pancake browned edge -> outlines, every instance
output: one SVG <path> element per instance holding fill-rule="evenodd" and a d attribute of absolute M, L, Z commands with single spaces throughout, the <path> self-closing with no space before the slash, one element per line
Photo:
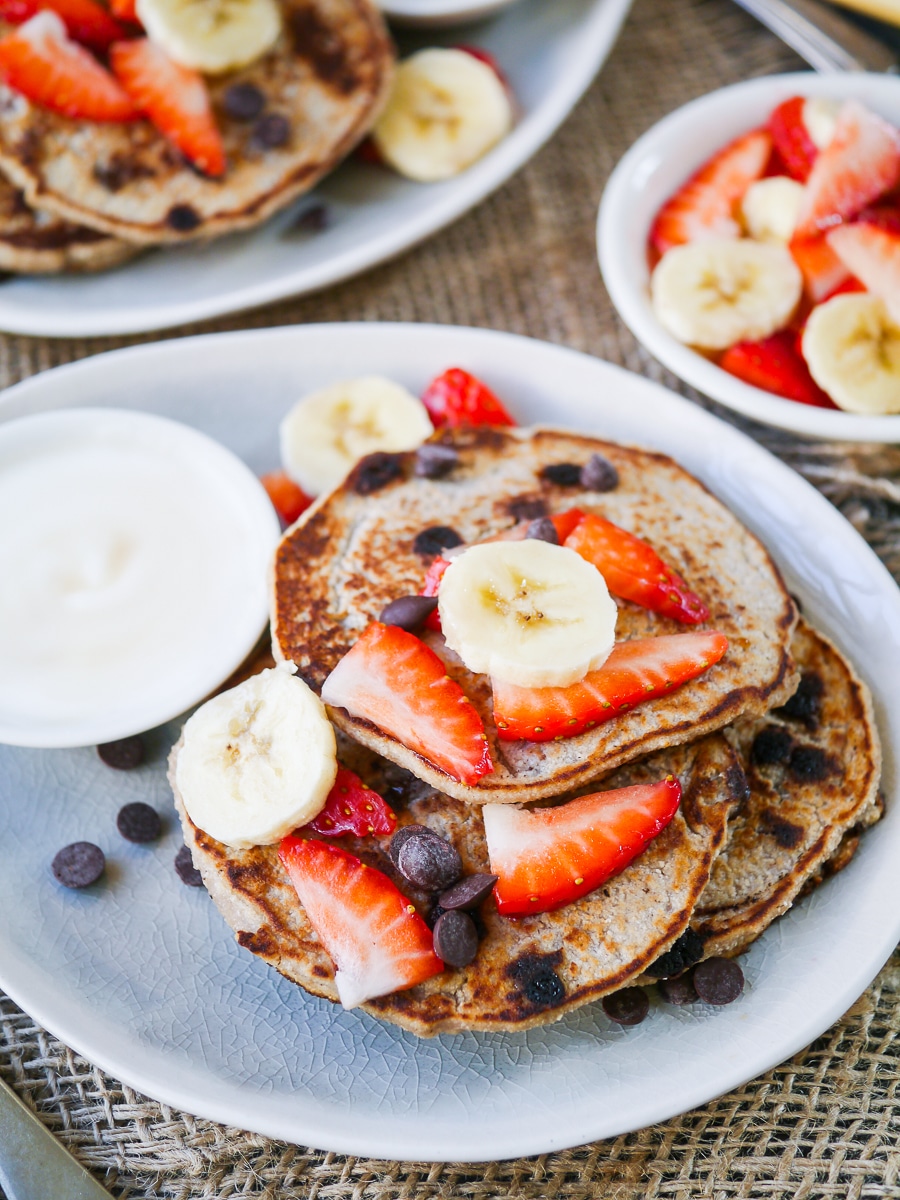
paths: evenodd
<path fill-rule="evenodd" d="M 557 795 L 602 777 L 624 763 L 655 750 L 694 739 L 746 715 L 762 714 L 792 695 L 798 680 L 789 649 L 797 611 L 771 558 L 756 537 L 698 481 L 664 455 L 553 429 L 479 429 L 447 431 L 438 439 L 458 448 L 461 464 L 448 478 L 436 481 L 414 476 L 415 452 L 395 456 L 399 477 L 363 496 L 355 490 L 365 461 L 333 493 L 317 502 L 283 538 L 275 558 L 272 623 L 274 656 L 296 662 L 301 676 L 317 691 L 338 661 L 390 599 L 420 591 L 429 559 L 415 554 L 414 539 L 426 526 L 450 526 L 468 543 L 512 527 L 519 520 L 575 507 L 599 513 L 651 543 L 710 607 L 709 627 L 729 636 L 726 657 L 677 692 L 646 703 L 577 737 L 541 743 L 500 741 L 492 719 L 490 679 L 468 672 L 436 634 L 424 634 L 484 720 L 495 770 L 472 787 L 458 782 L 375 726 L 340 709 L 329 710 L 334 723 L 352 737 L 446 793 L 473 803 L 530 801 Z M 583 464 L 597 452 L 615 465 L 620 481 L 615 490 L 602 494 L 553 484 L 541 475 L 544 467 L 561 462 Z M 630 603 L 620 602 L 616 639 L 683 632 L 688 627 Z"/>
<path fill-rule="evenodd" d="M 374 123 L 387 96 L 392 76 L 393 51 L 381 16 L 371 0 L 282 0 L 285 29 L 272 51 L 240 71 L 206 79 L 229 164 L 223 179 L 207 179 L 193 169 L 173 146 L 146 121 L 103 123 L 71 119 L 37 106 L 7 87 L 0 86 L 0 167 L 23 192 L 29 204 L 136 244 L 156 244 L 204 238 L 254 226 L 312 187 L 353 149 Z M 290 133 L 284 145 L 265 148 L 254 134 L 257 122 L 233 120 L 224 109 L 225 91 L 236 83 L 252 83 L 266 96 L 265 114 L 286 117 Z"/>
<path fill-rule="evenodd" d="M 673 820 L 622 873 L 583 899 L 552 912 L 510 920 L 499 915 L 491 897 L 480 908 L 483 936 L 475 962 L 463 969 L 450 969 L 420 985 L 367 1002 L 363 1010 L 421 1036 L 472 1030 L 518 1031 L 555 1021 L 570 1011 L 622 987 L 638 976 L 684 932 L 726 835 L 727 819 L 746 791 L 746 781 L 734 751 L 722 735 L 717 734 L 630 765 L 605 782 L 611 787 L 658 780 L 673 772 L 683 781 L 683 800 Z M 180 741 L 171 754 L 169 772 L 187 846 L 210 894 L 241 944 L 314 995 L 337 1001 L 333 964 L 314 933 L 273 845 L 235 851 L 208 837 L 190 821 L 173 780 Z M 340 739 L 339 758 L 396 805 L 401 826 L 415 821 L 433 828 L 457 847 L 466 873 L 488 871 L 489 864 L 480 810 L 435 792 L 408 774 L 345 739 Z M 387 853 L 387 839 L 344 837 L 337 844 L 388 875 L 423 914 L 427 914 L 435 898 L 418 891 L 397 873 Z"/>

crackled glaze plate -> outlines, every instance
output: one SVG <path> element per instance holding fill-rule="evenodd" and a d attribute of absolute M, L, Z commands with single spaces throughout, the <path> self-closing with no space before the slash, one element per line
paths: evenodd
<path fill-rule="evenodd" d="M 312 291 L 359 273 L 420 242 L 474 206 L 516 172 L 554 132 L 575 105 L 610 52 L 632 0 L 524 0 L 483 22 L 403 37 L 401 54 L 424 45 L 477 44 L 492 53 L 511 83 L 521 114 L 512 133 L 466 172 L 444 183 L 422 185 L 352 157 L 308 195 L 257 229 L 192 247 L 153 251 L 117 269 L 94 275 L 8 278 L 0 287 L 0 330 L 38 336 L 88 336 L 125 334 L 172 327 Z"/>
<path fill-rule="evenodd" d="M 343 376 L 381 372 L 418 392 L 431 377 L 453 363 L 484 377 L 522 422 L 551 422 L 666 451 L 692 470 L 764 538 L 810 617 L 838 642 L 873 688 L 885 750 L 886 818 L 865 837 L 853 862 L 773 926 L 743 959 L 746 993 L 730 1007 L 676 1009 L 655 1001 L 645 1024 L 626 1030 L 607 1021 L 599 1005 L 587 1006 L 554 1025 L 518 1034 L 451 1035 L 427 1041 L 308 996 L 238 946 L 204 891 L 182 886 L 171 865 L 181 841 L 165 776 L 165 757 L 178 732 L 178 722 L 151 731 L 148 763 L 132 773 L 106 769 L 91 749 L 49 752 L 0 747 L 0 985 L 35 1018 L 84 1055 L 140 1091 L 195 1114 L 301 1144 L 387 1159 L 481 1161 L 551 1152 L 658 1122 L 707 1101 L 789 1057 L 832 1024 L 867 986 L 900 938 L 900 818 L 893 747 L 900 739 L 900 664 L 895 646 L 875 632 L 900 626 L 900 592 L 856 531 L 811 486 L 732 427 L 655 384 L 584 355 L 505 334 L 443 327 L 366 324 L 299 327 L 176 341 L 115 352 L 46 373 L 9 391 L 0 402 L 0 419 L 72 405 L 132 407 L 180 419 L 225 443 L 259 473 L 277 464 L 277 422 L 298 394 Z M 106 881 L 82 893 L 66 891 L 54 883 L 48 866 L 58 847 L 77 839 L 95 840 L 109 857 Z M 142 847 L 123 842 L 114 825 L 119 806 L 138 799 L 152 802 L 167 819 L 162 843 Z"/>

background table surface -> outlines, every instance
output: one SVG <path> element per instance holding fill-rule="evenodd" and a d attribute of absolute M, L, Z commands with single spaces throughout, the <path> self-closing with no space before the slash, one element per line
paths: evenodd
<path fill-rule="evenodd" d="M 900 1026 L 900 955 L 895 955 L 872 986 L 843 1019 L 801 1054 L 746 1086 L 666 1124 L 568 1152 L 487 1165 L 408 1164 L 347 1157 L 289 1145 L 196 1119 L 148 1100 L 79 1058 L 0 994 L 0 1073 L 88 1168 L 121 1200 L 248 1197 L 287 1200 L 492 1200 L 498 1198 L 581 1200 L 661 1200 L 671 1198 L 900 1198 L 900 1103 L 896 1031 Z M 491 327 L 561 343 L 623 365 L 677 389 L 744 428 L 823 491 L 865 537 L 900 580 L 900 448 L 807 442 L 741 420 L 690 392 L 639 348 L 610 305 L 595 264 L 594 221 L 603 186 L 619 157 L 653 122 L 698 94 L 748 77 L 802 68 L 800 61 L 728 0 L 638 0 L 612 57 L 580 105 L 550 144 L 494 197 L 424 246 L 375 271 L 322 294 L 176 331 L 174 335 L 315 321 L 361 320 L 424 321 Z M 56 365 L 119 346 L 157 339 L 42 340 L 0 336 L 0 388 Z"/>

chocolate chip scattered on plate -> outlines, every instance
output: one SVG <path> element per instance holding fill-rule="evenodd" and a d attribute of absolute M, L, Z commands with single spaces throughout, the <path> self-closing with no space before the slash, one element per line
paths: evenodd
<path fill-rule="evenodd" d="M 710 1004 L 719 1006 L 729 1004 L 738 999 L 744 988 L 744 978 L 742 970 L 734 960 L 721 957 L 712 957 L 700 963 L 694 968 L 692 977 L 693 985 L 700 999 Z"/>
<path fill-rule="evenodd" d="M 602 998 L 601 1002 L 604 1012 L 612 1021 L 625 1026 L 633 1026 L 642 1022 L 649 1013 L 649 998 L 642 987 L 627 987 Z"/>
<path fill-rule="evenodd" d="M 158 812 L 151 806 L 143 802 L 134 802 L 126 805 L 119 811 L 116 822 L 119 833 L 128 841 L 140 844 L 156 841 L 162 833 L 162 823 Z"/>
<path fill-rule="evenodd" d="M 59 883 L 68 888 L 79 889 L 92 885 L 101 877 L 105 868 L 105 857 L 103 851 L 93 843 L 82 841 L 68 844 L 58 852 L 52 861 L 51 868 L 54 876 Z"/>
<path fill-rule="evenodd" d="M 658 987 L 661 995 L 668 1003 L 678 1006 L 682 1006 L 696 1001 L 698 997 L 691 978 L 691 974 L 689 971 L 677 977 L 659 980 Z"/>
<path fill-rule="evenodd" d="M 189 848 L 185 845 L 179 849 L 174 861 L 175 870 L 185 885 L 195 887 L 204 887 L 201 873 L 194 866 Z"/>
<path fill-rule="evenodd" d="M 97 750 L 100 758 L 107 765 L 118 770 L 128 770 L 133 769 L 141 765 L 145 758 L 145 748 L 143 740 L 140 735 L 134 735 L 104 744 L 98 745 Z"/>

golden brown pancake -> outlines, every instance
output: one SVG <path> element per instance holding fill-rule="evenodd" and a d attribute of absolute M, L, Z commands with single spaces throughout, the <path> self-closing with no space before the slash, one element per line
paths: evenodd
<path fill-rule="evenodd" d="M 431 480 L 414 476 L 414 452 L 392 456 L 398 476 L 377 489 L 359 494 L 361 464 L 339 488 L 313 506 L 283 538 L 275 559 L 272 622 L 274 655 L 297 663 L 301 676 L 317 691 L 332 668 L 389 601 L 420 590 L 431 556 L 416 554 L 415 537 L 428 526 L 449 526 L 468 544 L 512 527 L 519 519 L 576 508 L 598 513 L 649 542 L 704 600 L 712 613 L 706 627 L 726 633 L 730 645 L 725 657 L 694 682 L 574 738 L 541 743 L 499 741 L 493 724 L 489 678 L 469 672 L 434 633 L 424 635 L 482 716 L 496 770 L 471 787 L 457 781 L 380 729 L 337 708 L 329 711 L 336 725 L 351 737 L 449 795 L 473 803 L 530 801 L 571 791 L 642 755 L 699 737 L 744 716 L 761 714 L 789 698 L 798 682 L 789 648 L 797 612 L 774 564 L 757 538 L 697 480 L 664 455 L 551 429 L 480 429 L 442 433 L 460 451 L 460 467 L 445 479 Z M 619 486 L 603 494 L 549 482 L 542 469 L 560 463 L 585 464 L 594 452 L 606 456 L 618 470 Z M 684 632 L 689 627 L 626 602 L 620 603 L 616 639 Z"/>
<path fill-rule="evenodd" d="M 69 271 L 94 271 L 108 268 L 132 258 L 139 251 L 134 246 L 93 229 L 71 223 L 51 213 L 34 210 L 28 206 L 21 191 L 0 175 L 0 271 L 30 274 Z"/>

